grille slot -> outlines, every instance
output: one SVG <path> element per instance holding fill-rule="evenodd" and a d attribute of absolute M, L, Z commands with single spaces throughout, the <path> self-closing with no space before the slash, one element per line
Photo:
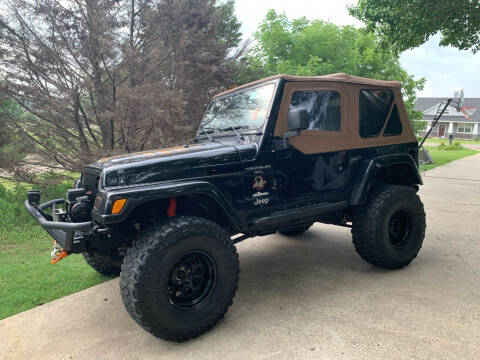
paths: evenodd
<path fill-rule="evenodd" d="M 98 183 L 100 178 L 99 173 L 93 172 L 86 170 L 84 170 L 82 178 L 83 186 L 86 191 L 90 191 L 94 194 L 96 194 L 98 189 Z"/>

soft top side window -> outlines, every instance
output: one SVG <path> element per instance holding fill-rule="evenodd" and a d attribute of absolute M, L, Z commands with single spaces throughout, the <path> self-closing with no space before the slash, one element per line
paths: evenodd
<path fill-rule="evenodd" d="M 310 122 L 308 130 L 340 131 L 341 129 L 340 95 L 337 91 L 321 90 L 309 90 L 305 91 L 296 91 L 293 93 L 290 105 L 289 110 L 303 108 L 307 110 Z"/>
<path fill-rule="evenodd" d="M 378 136 L 383 128 L 386 121 L 394 100 L 394 95 L 392 91 L 388 89 L 364 89 L 360 91 L 359 101 L 360 111 L 360 123 L 359 130 L 361 138 L 369 138 Z"/>

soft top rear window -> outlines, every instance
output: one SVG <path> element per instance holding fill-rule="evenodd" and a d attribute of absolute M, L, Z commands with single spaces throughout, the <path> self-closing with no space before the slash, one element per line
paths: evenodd
<path fill-rule="evenodd" d="M 388 89 L 362 89 L 360 93 L 359 101 L 360 105 L 360 136 L 363 138 L 377 137 L 383 128 L 386 121 L 394 100 L 394 95 L 392 91 Z"/>

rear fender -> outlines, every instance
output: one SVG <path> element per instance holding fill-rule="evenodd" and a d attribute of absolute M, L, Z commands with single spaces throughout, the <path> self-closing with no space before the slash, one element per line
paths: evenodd
<path fill-rule="evenodd" d="M 376 157 L 372 159 L 367 159 L 361 164 L 357 173 L 364 175 L 358 179 L 353 187 L 349 204 L 354 205 L 364 204 L 367 200 L 368 194 L 372 186 L 378 179 L 380 175 L 385 182 L 393 184 L 417 186 L 423 184 L 419 171 L 414 159 L 408 154 L 395 154 Z M 398 176 L 400 173 L 402 176 Z"/>

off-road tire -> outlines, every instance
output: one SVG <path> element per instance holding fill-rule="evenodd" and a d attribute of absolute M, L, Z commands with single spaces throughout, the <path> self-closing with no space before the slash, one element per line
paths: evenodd
<path fill-rule="evenodd" d="M 313 224 L 308 224 L 310 225 L 305 225 L 287 229 L 279 230 L 279 233 L 286 236 L 297 236 L 302 234 L 308 230 Z"/>
<path fill-rule="evenodd" d="M 131 317 L 143 328 L 155 336 L 166 340 L 179 342 L 196 337 L 212 328 L 224 315 L 232 303 L 238 286 L 239 272 L 239 263 L 238 254 L 227 232 L 220 226 L 206 219 L 187 216 L 178 216 L 144 229 L 128 249 L 122 267 L 120 282 L 121 293 L 124 304 Z M 215 284 L 210 294 L 193 307 L 186 310 L 178 307 L 171 298 L 169 282 L 173 278 L 172 271 L 185 255 L 195 251 L 204 252 L 210 256 L 215 265 Z"/>
<path fill-rule="evenodd" d="M 101 250 L 97 251 L 83 252 L 83 256 L 86 261 L 92 268 L 98 272 L 103 275 L 110 276 L 117 276 L 120 274 L 123 257 L 117 250 L 114 249 L 110 250 Z"/>
<path fill-rule="evenodd" d="M 424 207 L 414 188 L 400 185 L 384 185 L 373 191 L 370 195 L 367 203 L 355 210 L 354 215 L 352 233 L 354 246 L 360 257 L 369 263 L 382 268 L 391 269 L 399 269 L 409 264 L 417 255 L 422 245 L 425 234 L 426 223 Z M 404 233 L 402 242 L 392 234 L 392 223 L 393 219 L 399 216 L 400 213 L 405 219 L 403 229 L 411 229 Z M 397 229 L 393 234 L 399 234 Z"/>

